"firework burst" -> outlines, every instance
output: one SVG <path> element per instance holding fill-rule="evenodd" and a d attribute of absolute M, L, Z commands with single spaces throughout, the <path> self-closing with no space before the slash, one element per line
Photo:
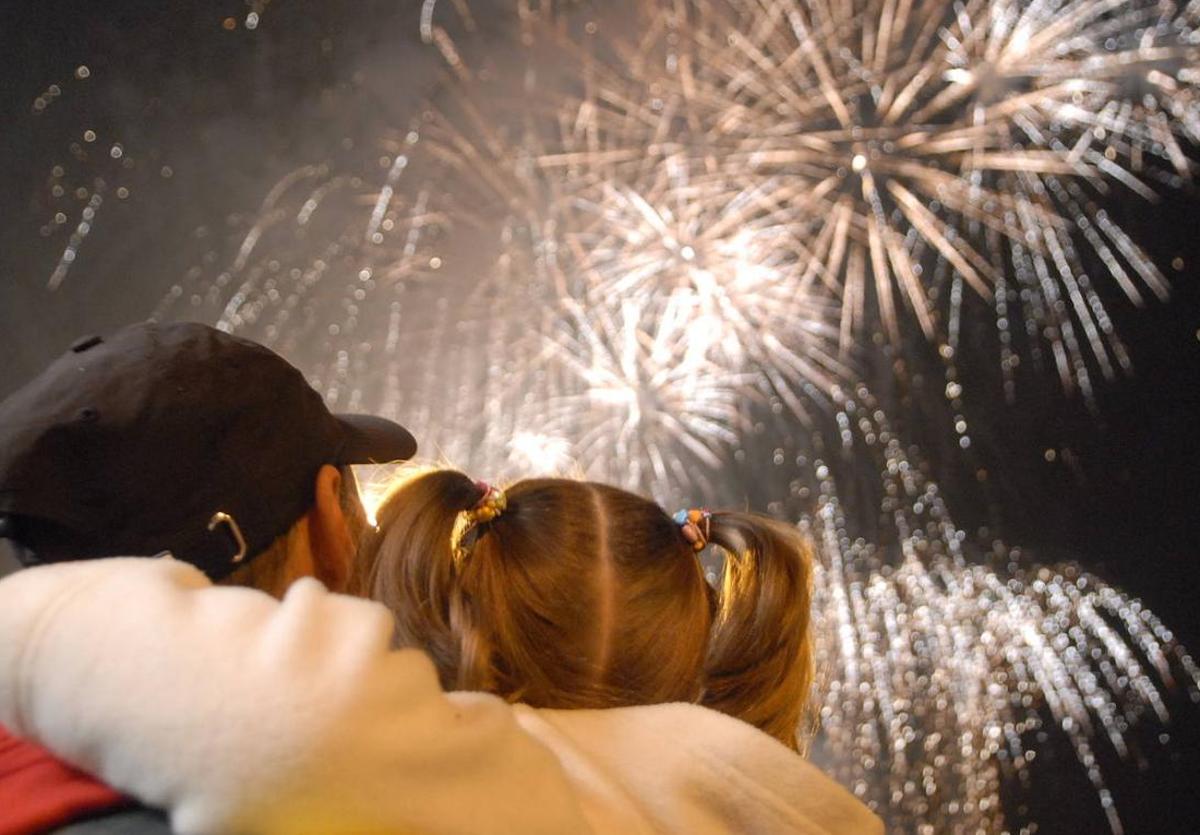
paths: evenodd
<path fill-rule="evenodd" d="M 897 346 L 911 323 L 930 341 L 956 343 L 965 305 L 976 315 L 991 303 L 1007 390 L 1023 352 L 1040 365 L 1047 350 L 1064 386 L 1092 397 L 1094 369 L 1109 377 L 1130 363 L 1092 276 L 1106 276 L 1137 304 L 1147 290 L 1161 298 L 1168 292 L 1161 271 L 1099 205 L 1114 186 L 1152 199 L 1147 179 L 1177 184 L 1192 175 L 1187 149 L 1198 121 L 1194 11 L 1147 3 L 924 3 L 891 2 L 812 3 L 795 0 L 715 0 L 642 5 L 638 38 L 596 37 L 594 25 L 576 40 L 552 13 L 543 31 L 527 21 L 525 37 L 574 57 L 580 72 L 565 82 L 556 70 L 543 72 L 542 100 L 562 102 L 538 126 L 535 112 L 524 128 L 538 138 L 526 161 L 606 183 L 605 192 L 590 197 L 605 215 L 629 212 L 662 232 L 665 251 L 635 262 L 622 281 L 649 278 L 690 250 L 688 221 L 703 217 L 702 238 L 721 236 L 724 213 L 688 212 L 709 180 L 743 225 L 770 224 L 786 230 L 787 279 L 823 281 L 840 305 L 839 341 L 844 352 L 877 327 Z M 665 201 L 629 204 L 653 188 L 677 190 Z"/>
<path fill-rule="evenodd" d="M 604 202 L 576 201 L 585 219 L 578 231 L 568 231 L 570 249 L 581 256 L 575 272 L 587 282 L 580 293 L 587 307 L 605 306 L 612 299 L 634 296 L 649 300 L 666 296 L 672 315 L 691 310 L 692 322 L 686 329 L 693 348 L 716 362 L 706 373 L 718 375 L 723 368 L 740 375 L 756 369 L 766 392 L 779 394 L 805 421 L 809 418 L 806 402 L 821 404 L 824 393 L 852 374 L 846 363 L 838 360 L 836 344 L 836 307 L 810 273 L 797 271 L 790 228 L 759 202 L 771 185 L 731 194 L 719 185 L 679 182 L 642 193 L 605 184 L 599 196 Z"/>
<path fill-rule="evenodd" d="M 707 494 L 713 492 L 710 473 L 719 472 L 745 424 L 743 399 L 749 383 L 712 366 L 704 345 L 688 332 L 697 327 L 689 309 L 697 302 L 683 293 L 667 301 L 665 311 L 655 313 L 647 327 L 647 313 L 636 301 L 624 300 L 616 316 L 568 303 L 570 316 L 559 326 L 570 329 L 565 334 L 548 338 L 548 350 L 555 361 L 562 364 L 579 384 L 550 398 L 545 406 L 549 423 L 556 435 L 572 438 L 574 449 L 590 478 L 631 483 L 662 496 L 677 494 L 678 485 L 690 483 Z"/>

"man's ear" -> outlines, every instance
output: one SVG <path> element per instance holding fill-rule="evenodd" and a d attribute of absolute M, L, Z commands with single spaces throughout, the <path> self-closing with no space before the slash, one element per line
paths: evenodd
<path fill-rule="evenodd" d="M 340 501 L 342 475 L 337 468 L 327 464 L 321 467 L 315 480 L 315 500 L 307 515 L 309 536 L 315 576 L 333 591 L 343 591 L 347 587 L 356 550 L 348 523 Z"/>

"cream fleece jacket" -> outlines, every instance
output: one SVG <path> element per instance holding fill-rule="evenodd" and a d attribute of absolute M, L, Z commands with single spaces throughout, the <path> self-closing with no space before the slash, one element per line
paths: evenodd
<path fill-rule="evenodd" d="M 251 590 L 213 586 L 191 566 L 169 559 L 110 559 L 29 569 L 0 581 L 0 721 L 151 805 L 169 810 L 178 833 L 696 833 L 882 833 L 882 823 L 850 794 L 776 741 L 736 719 L 694 705 L 674 704 L 604 710 L 562 711 L 513 706 L 487 694 L 441 691 L 431 660 L 418 650 L 391 650 L 392 617 L 378 604 L 329 593 L 315 580 L 298 581 L 281 602 Z"/>

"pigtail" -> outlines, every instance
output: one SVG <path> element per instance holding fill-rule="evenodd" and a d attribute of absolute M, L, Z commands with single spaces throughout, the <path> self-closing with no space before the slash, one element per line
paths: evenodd
<path fill-rule="evenodd" d="M 379 532 L 367 548 L 372 569 L 369 587 L 371 596 L 389 607 L 396 617 L 397 644 L 425 649 L 435 661 L 444 689 L 461 688 L 458 671 L 476 666 L 464 663 L 464 651 L 471 656 L 486 651 L 472 636 L 463 596 L 457 580 L 453 549 L 461 512 L 474 507 L 481 498 L 481 487 L 461 472 L 450 470 L 433 470 L 404 481 L 391 492 L 378 512 Z"/>
<path fill-rule="evenodd" d="M 714 513 L 708 521 L 707 541 L 726 552 L 725 568 L 705 664 L 702 704 L 744 720 L 798 750 L 797 731 L 806 714 L 814 672 L 811 632 L 812 561 L 811 546 L 796 528 L 763 516 L 747 513 Z"/>

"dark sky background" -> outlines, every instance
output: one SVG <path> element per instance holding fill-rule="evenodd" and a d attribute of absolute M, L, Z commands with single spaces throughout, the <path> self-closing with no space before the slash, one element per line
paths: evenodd
<path fill-rule="evenodd" d="M 346 137 L 369 137 L 404 124 L 421 101 L 437 95 L 442 65 L 417 36 L 419 2 L 276 0 L 267 5 L 257 31 L 245 29 L 246 3 L 232 0 L 188 4 L 125 0 L 108 3 L 53 0 L 8 5 L 0 36 L 0 397 L 19 385 L 81 334 L 107 331 L 145 316 L 188 266 L 200 227 L 218 234 L 228 214 L 254 211 L 268 186 L 298 164 L 322 159 Z M 1152 255 L 1173 283 L 1173 299 L 1136 309 L 1105 284 L 1102 290 L 1136 365 L 1134 375 L 1098 383 L 1098 411 L 1091 414 L 1078 397 L 1063 396 L 1048 373 L 1036 378 L 1023 369 L 1017 404 L 1004 403 L 987 357 L 964 369 L 976 455 L 996 476 L 984 494 L 955 454 L 939 448 L 940 428 L 921 435 L 960 521 L 969 529 L 985 526 L 1045 560 L 1074 559 L 1148 602 L 1194 649 L 1200 647 L 1200 207 L 1196 191 L 1170 193 L 1155 205 L 1127 196 L 1107 208 Z M 46 288 L 69 232 L 41 232 L 63 205 L 73 229 L 82 204 L 71 195 L 54 199 L 48 187 L 56 164 L 72 186 L 105 179 L 106 195 L 76 263 L 57 292 Z M 62 89 L 40 113 L 33 106 L 53 83 Z M 472 2 L 486 30 L 494 2 Z M 98 133 L 95 143 L 80 142 L 86 128 Z M 121 143 L 121 161 L 110 155 L 114 141 Z M 89 78 L 75 77 L 79 66 L 88 66 Z M 89 158 L 77 159 L 73 141 Z"/>

